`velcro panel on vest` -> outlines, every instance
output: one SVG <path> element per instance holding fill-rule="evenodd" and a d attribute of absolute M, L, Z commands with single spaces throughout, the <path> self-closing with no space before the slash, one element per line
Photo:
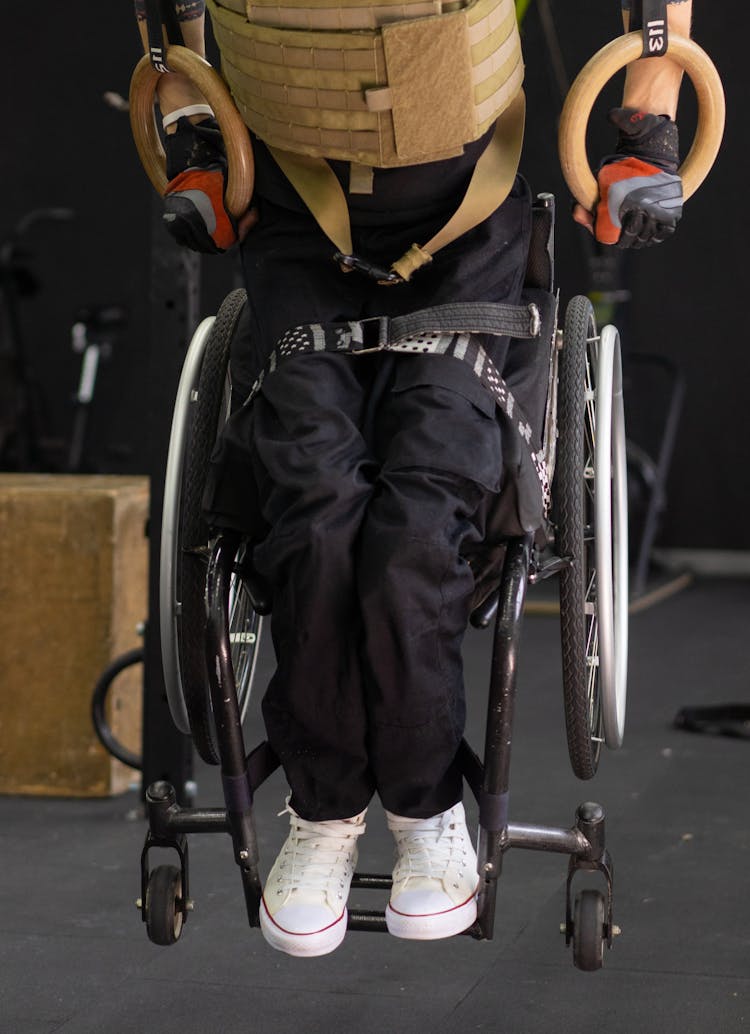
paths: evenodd
<path fill-rule="evenodd" d="M 399 159 L 418 163 L 434 152 L 437 139 L 445 149 L 460 148 L 475 135 L 476 127 L 472 68 L 468 26 L 464 11 L 453 14 L 407 21 L 386 26 L 382 31 L 396 150 Z"/>
<path fill-rule="evenodd" d="M 375 167 L 389 167 L 433 161 L 462 154 L 464 145 L 482 135 L 518 92 L 524 76 L 513 0 L 471 0 L 467 6 L 431 17 L 413 17 L 416 10 L 422 11 L 426 0 L 382 0 L 377 7 L 369 0 L 303 0 L 247 4 L 254 18 L 262 11 L 263 25 L 227 8 L 240 0 L 206 0 L 222 56 L 222 72 L 247 125 L 270 146 L 300 154 L 338 159 Z M 268 25 L 265 19 L 279 17 L 293 23 L 295 28 Z M 382 28 L 352 28 L 366 19 Z M 458 3 L 442 3 L 442 12 Z M 322 28 L 335 23 L 337 29 Z"/>

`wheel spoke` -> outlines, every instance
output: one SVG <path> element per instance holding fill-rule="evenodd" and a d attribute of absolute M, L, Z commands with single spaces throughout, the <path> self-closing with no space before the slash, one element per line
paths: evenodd
<path fill-rule="evenodd" d="M 598 622 L 595 618 L 591 623 L 587 652 L 588 670 L 587 695 L 588 709 L 590 728 L 593 732 L 597 728 L 596 719 L 598 708 L 599 649 Z"/>

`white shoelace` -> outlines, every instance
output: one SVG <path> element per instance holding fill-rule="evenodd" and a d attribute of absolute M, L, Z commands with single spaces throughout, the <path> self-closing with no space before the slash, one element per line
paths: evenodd
<path fill-rule="evenodd" d="M 341 898 L 353 873 L 352 859 L 356 848 L 356 839 L 365 832 L 365 822 L 355 823 L 349 820 L 317 822 L 310 822 L 299 817 L 288 806 L 280 814 L 290 813 L 291 819 L 291 830 L 280 857 L 277 872 L 277 894 L 288 894 L 298 890 L 309 892 L 334 892 Z"/>
<path fill-rule="evenodd" d="M 390 821 L 389 825 L 396 841 L 398 856 L 394 880 L 402 881 L 412 877 L 442 880 L 460 873 L 468 863 L 468 856 L 466 832 L 460 828 L 453 815 L 449 811 L 431 819 L 417 820 Z"/>

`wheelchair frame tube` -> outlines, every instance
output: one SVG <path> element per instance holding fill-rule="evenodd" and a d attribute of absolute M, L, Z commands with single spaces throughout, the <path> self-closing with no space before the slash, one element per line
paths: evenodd
<path fill-rule="evenodd" d="M 484 770 L 479 802 L 479 823 L 480 827 L 478 861 L 480 884 L 478 899 L 478 923 L 483 937 L 491 938 L 493 933 L 497 883 L 502 867 L 502 855 L 508 844 L 508 804 L 510 764 L 518 653 L 524 604 L 529 575 L 532 543 L 531 537 L 513 539 L 507 547 L 500 590 L 494 637 L 484 756 Z"/>
<path fill-rule="evenodd" d="M 227 806 L 227 816 L 234 846 L 235 859 L 240 868 L 250 926 L 259 926 L 259 909 L 262 891 L 259 873 L 259 854 L 253 819 L 252 792 L 232 664 L 228 620 L 228 602 L 239 536 L 221 535 L 214 541 L 209 562 L 206 586 L 207 623 L 206 628 L 206 658 L 213 714 L 216 723 L 224 793 Z"/>
<path fill-rule="evenodd" d="M 570 829 L 542 826 L 524 823 L 507 825 L 507 848 L 514 847 L 540 851 L 562 853 L 578 857 L 586 857 L 591 851 L 591 845 L 582 831 L 576 827 Z"/>

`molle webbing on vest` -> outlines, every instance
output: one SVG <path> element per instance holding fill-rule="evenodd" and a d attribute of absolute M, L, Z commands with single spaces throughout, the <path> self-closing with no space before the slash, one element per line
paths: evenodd
<path fill-rule="evenodd" d="M 417 164 L 461 155 L 464 145 L 481 136 L 519 92 L 523 78 L 523 65 L 513 0 L 472 0 L 467 4 L 434 0 L 337 0 L 248 1 L 246 8 L 241 0 L 207 0 L 222 58 L 222 71 L 246 123 L 268 145 L 295 153 L 345 160 L 376 167 Z"/>

